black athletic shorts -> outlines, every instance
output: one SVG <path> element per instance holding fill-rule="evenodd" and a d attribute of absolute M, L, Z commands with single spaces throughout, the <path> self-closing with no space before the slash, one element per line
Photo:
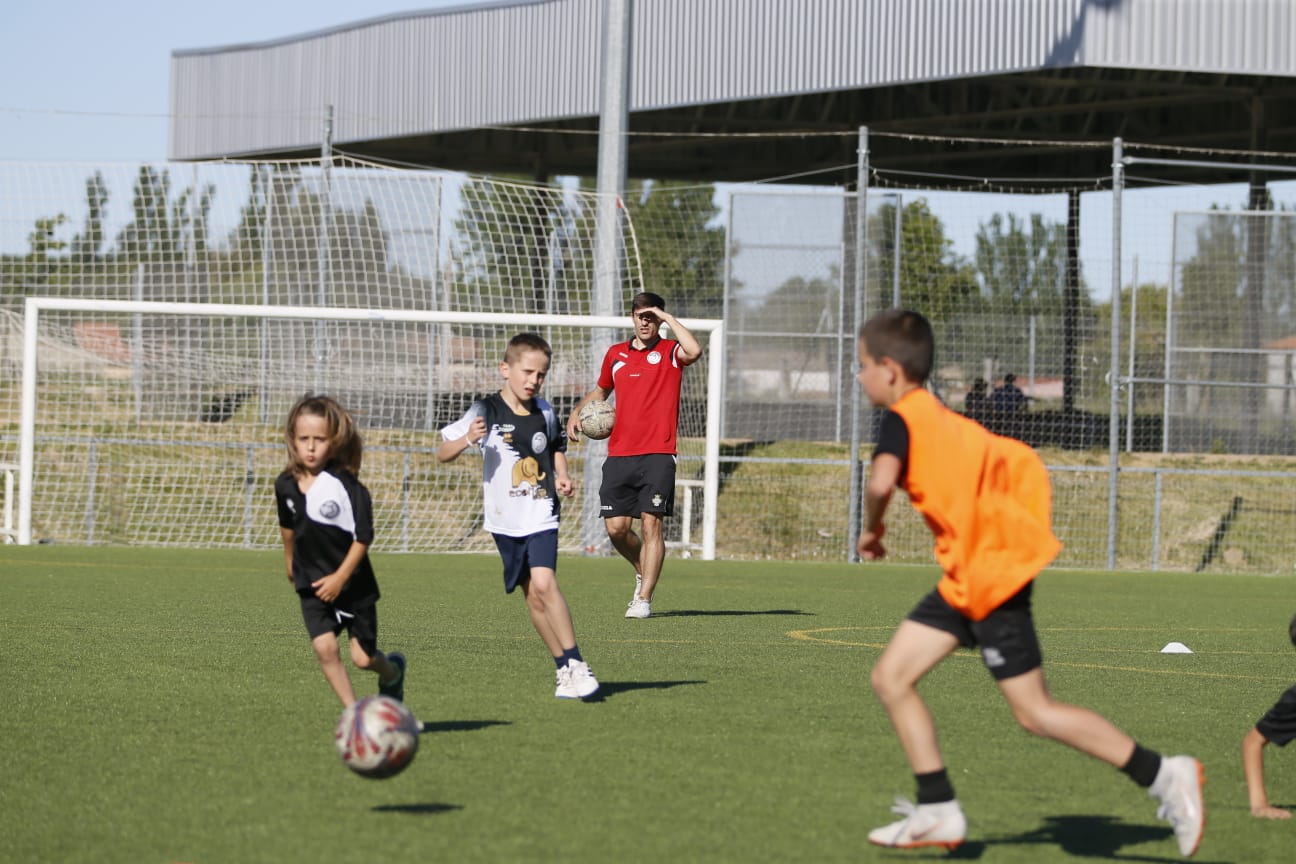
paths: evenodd
<path fill-rule="evenodd" d="M 957 638 L 962 646 L 969 648 L 980 647 L 984 664 L 996 680 L 1005 680 L 1033 670 L 1042 665 L 1042 653 L 1034 625 L 1030 602 L 1033 583 L 1029 583 L 981 621 L 972 621 L 950 606 L 937 589 L 925 596 L 909 615 L 909 619 L 949 633 Z"/>
<path fill-rule="evenodd" d="M 328 631 L 338 635 L 343 629 L 347 630 L 350 638 L 356 640 L 368 656 L 373 657 L 377 652 L 377 621 L 376 604 L 370 603 L 351 610 L 346 610 L 323 601 L 311 592 L 299 592 L 302 613 L 306 628 L 312 640 Z"/>
<path fill-rule="evenodd" d="M 1296 738 L 1296 684 L 1283 693 L 1279 700 L 1261 719 L 1255 727 L 1267 741 L 1281 747 Z"/>
<path fill-rule="evenodd" d="M 601 516 L 605 518 L 621 516 L 641 517 L 644 512 L 666 517 L 673 515 L 676 468 L 676 456 L 669 454 L 646 454 L 634 456 L 608 457 L 604 463 L 600 492 Z"/>
<path fill-rule="evenodd" d="M 558 549 L 558 530 L 550 530 L 522 537 L 516 537 L 500 534 L 492 534 L 503 562 L 504 586 L 506 593 L 512 593 L 525 575 L 529 575 L 530 568 L 541 567 L 556 570 Z"/>

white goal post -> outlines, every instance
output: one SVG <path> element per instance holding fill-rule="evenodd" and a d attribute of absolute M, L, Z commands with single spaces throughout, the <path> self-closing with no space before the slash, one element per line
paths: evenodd
<path fill-rule="evenodd" d="M 454 419 L 472 397 L 498 390 L 501 352 L 510 335 L 523 330 L 544 334 L 554 347 L 554 362 L 543 393 L 566 419 L 564 406 L 593 387 L 601 352 L 629 328 L 628 318 L 612 316 L 468 312 L 27 297 L 23 322 L 19 443 L 17 542 L 31 544 L 36 522 L 55 524 L 68 512 L 77 522 L 72 541 L 270 547 L 277 535 L 269 486 L 283 462 L 282 421 L 292 400 L 306 391 L 350 394 L 366 440 L 364 478 L 373 493 L 379 548 L 399 551 L 474 550 L 470 527 L 441 525 L 480 510 L 480 465 L 435 466 L 436 429 Z M 681 323 L 705 338 L 705 376 L 685 375 L 688 429 L 681 418 L 681 479 L 688 463 L 701 469 L 701 558 L 715 559 L 725 330 L 720 319 L 681 319 Z M 167 533 L 138 532 L 113 540 L 113 522 L 178 523 Z M 585 461 L 603 459 L 605 443 L 583 441 L 568 454 L 576 476 Z M 581 513 L 576 503 L 566 506 L 564 525 Z M 225 532 L 209 540 L 204 532 L 209 523 Z M 429 525 L 451 541 L 430 540 Z"/>

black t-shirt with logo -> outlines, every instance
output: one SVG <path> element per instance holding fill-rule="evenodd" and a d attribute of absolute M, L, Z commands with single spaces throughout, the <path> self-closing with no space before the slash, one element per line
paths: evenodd
<path fill-rule="evenodd" d="M 298 593 L 313 593 L 312 583 L 336 571 L 355 541 L 369 546 L 374 540 L 372 505 L 368 490 L 353 474 L 331 463 L 319 473 L 306 493 L 301 493 L 296 478 L 287 470 L 276 478 L 275 489 L 280 526 L 294 531 L 293 578 Z M 376 601 L 380 593 L 367 552 L 333 605 L 346 608 Z"/>

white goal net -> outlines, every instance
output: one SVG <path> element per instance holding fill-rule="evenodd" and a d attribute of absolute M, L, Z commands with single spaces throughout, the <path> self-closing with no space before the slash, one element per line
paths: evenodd
<path fill-rule="evenodd" d="M 366 474 L 376 499 L 389 494 L 379 543 L 391 549 L 474 549 L 481 539 L 463 520 L 479 506 L 468 487 L 444 485 L 462 466 L 435 471 L 428 459 L 438 427 L 458 416 L 472 398 L 500 387 L 496 370 L 506 338 L 521 330 L 539 330 L 555 345 L 555 370 L 546 391 L 561 413 L 594 384 L 603 350 L 629 333 L 628 300 L 646 286 L 632 219 L 622 201 L 580 188 L 579 184 L 535 185 L 436 171 L 397 169 L 341 158 L 328 162 L 0 166 L 0 417 L 12 431 L 0 434 L 0 462 L 16 463 L 25 297 L 91 304 L 41 308 L 34 372 L 31 482 L 17 484 L 30 509 L 30 539 L 60 542 L 259 546 L 276 542 L 262 510 L 261 483 L 281 466 L 279 423 L 293 399 L 308 391 L 337 395 L 369 432 Z M 680 478 L 700 477 L 709 383 L 699 367 L 685 376 Z M 568 548 L 590 546 L 601 534 L 594 506 L 579 500 L 566 507 L 563 541 Z M 671 542 L 702 546 L 703 489 L 687 485 L 690 519 L 667 524 Z M 123 304 L 196 304 L 202 312 L 164 312 Z M 200 488 L 218 473 L 239 478 L 237 487 Z M 597 482 L 599 462 L 584 463 L 577 447 L 574 462 Z M 251 308 L 306 310 L 295 315 L 251 314 Z M 579 316 L 605 316 L 602 327 L 576 322 Z"/>
<path fill-rule="evenodd" d="M 554 358 L 544 393 L 563 419 L 596 381 L 601 354 L 591 341 L 629 323 L 615 317 L 234 305 L 28 298 L 23 324 L 18 541 L 163 545 L 267 547 L 279 542 L 271 486 L 286 462 L 282 423 L 292 402 L 306 391 L 332 394 L 356 415 L 366 439 L 363 478 L 375 499 L 376 549 L 391 551 L 485 551 L 493 548 L 481 529 L 481 464 L 465 457 L 448 466 L 436 464 L 437 429 L 459 418 L 474 398 L 500 389 L 499 364 L 509 337 L 522 330 L 538 332 L 553 345 Z M 722 352 L 708 343 L 708 359 L 688 381 L 681 413 L 679 478 L 682 486 L 673 532 L 708 558 L 714 556 L 719 427 L 718 387 Z M 582 440 L 568 449 L 579 498 L 566 504 L 560 543 L 567 550 L 581 549 L 590 528 L 581 496 L 598 496 L 583 480 L 606 454 L 603 443 Z M 683 322 L 712 344 L 724 338 L 718 321 L 693 319 Z"/>

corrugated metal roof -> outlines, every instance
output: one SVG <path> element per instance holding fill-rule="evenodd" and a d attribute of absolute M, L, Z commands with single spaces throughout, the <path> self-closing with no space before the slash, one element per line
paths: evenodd
<path fill-rule="evenodd" d="M 642 111 L 747 99 L 1080 66 L 1240 73 L 1267 76 L 1296 76 L 1296 5 L 1287 0 L 633 0 L 631 111 Z M 320 144 L 327 105 L 334 108 L 333 140 L 339 143 L 597 115 L 603 0 L 517 0 L 390 16 L 271 42 L 173 52 L 172 60 L 170 153 L 173 158 L 190 159 L 309 148 Z"/>

